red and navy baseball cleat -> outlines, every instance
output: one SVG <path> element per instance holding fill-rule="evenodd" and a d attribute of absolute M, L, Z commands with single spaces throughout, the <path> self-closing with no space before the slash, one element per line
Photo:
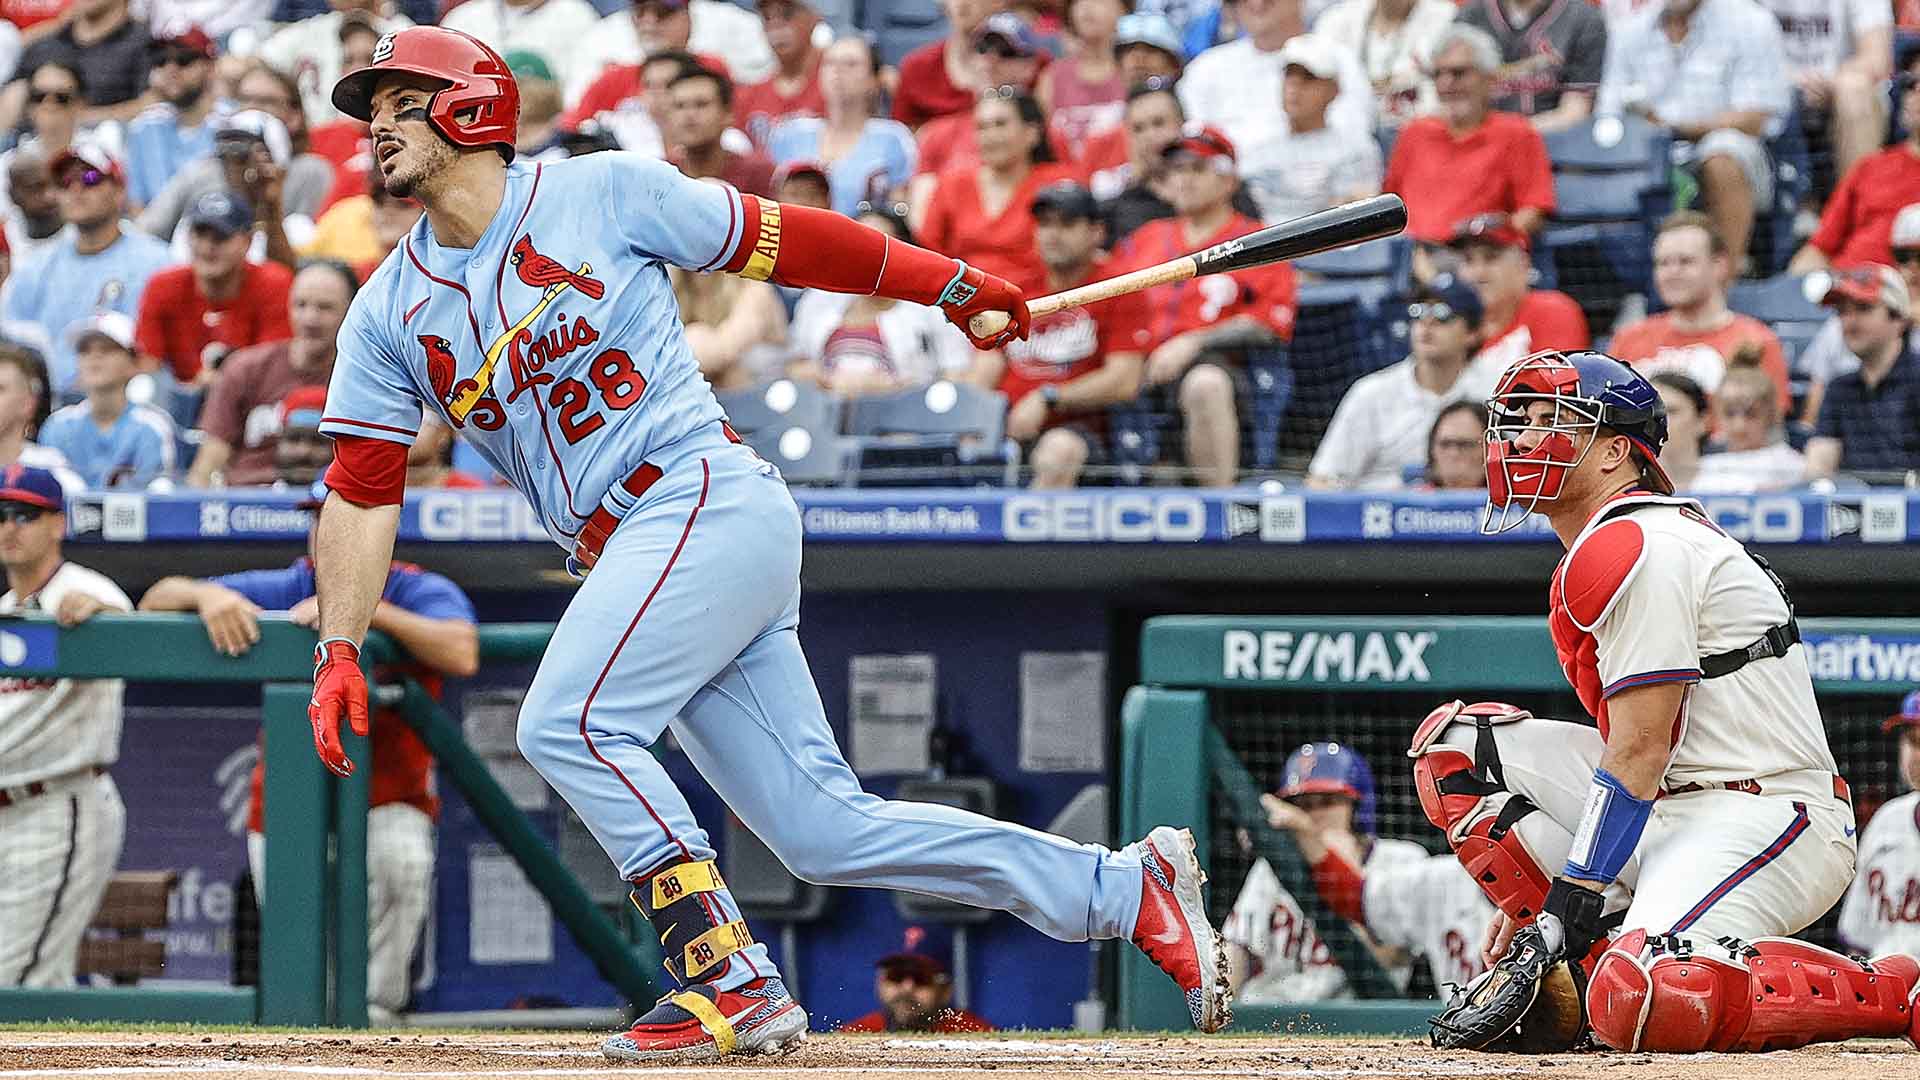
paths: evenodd
<path fill-rule="evenodd" d="M 1194 839 L 1189 831 L 1161 825 L 1136 845 L 1143 862 L 1143 888 L 1139 914 L 1131 940 L 1183 990 L 1195 1028 L 1211 1034 L 1227 1026 L 1232 1018 L 1228 958 L 1222 942 L 1207 917 L 1201 886 L 1207 881 L 1195 855 Z"/>
<path fill-rule="evenodd" d="M 627 1031 L 602 1042 L 602 1054 L 611 1061 L 655 1063 L 713 1059 L 735 1054 L 783 1054 L 797 1049 L 808 1033 L 808 1017 L 778 978 L 760 978 L 731 990 L 716 990 L 707 984 L 697 984 L 665 996 Z"/>

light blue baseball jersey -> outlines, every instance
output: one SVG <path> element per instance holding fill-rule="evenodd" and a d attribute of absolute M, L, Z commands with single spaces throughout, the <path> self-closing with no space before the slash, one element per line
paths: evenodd
<path fill-rule="evenodd" d="M 175 471 L 176 453 L 174 424 L 166 412 L 151 406 L 128 403 L 116 421 L 104 431 L 95 423 L 88 404 L 82 402 L 53 411 L 39 431 L 39 442 L 62 452 L 90 488 L 143 488 L 156 478 L 169 476 Z"/>
<path fill-rule="evenodd" d="M 608 490 L 673 443 L 723 417 L 685 339 L 665 266 L 704 270 L 724 265 L 741 243 L 743 202 L 731 187 L 690 179 L 662 161 L 624 152 L 605 152 L 555 163 L 510 165 L 502 207 L 472 250 L 443 246 L 424 216 L 357 294 L 341 330 L 322 432 L 412 443 L 420 427 L 423 403 L 445 420 L 536 507 L 549 534 L 565 548 Z"/>
<path fill-rule="evenodd" d="M 77 368 L 71 333 L 74 326 L 108 309 L 137 319 L 141 295 L 151 275 L 174 262 L 165 244 L 149 235 L 123 226 L 122 236 L 104 250 L 90 255 L 79 254 L 70 230 L 40 257 L 15 267 L 6 283 L 4 315 L 9 320 L 35 324 L 45 333 L 50 382 L 56 397 L 71 386 Z"/>

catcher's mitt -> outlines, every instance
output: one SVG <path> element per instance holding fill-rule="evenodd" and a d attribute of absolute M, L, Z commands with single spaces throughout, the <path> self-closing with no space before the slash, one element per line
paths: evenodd
<path fill-rule="evenodd" d="M 1455 992 L 1445 1011 L 1430 1020 L 1432 1045 L 1438 1048 L 1534 1053 L 1562 1052 L 1578 1043 L 1584 1027 L 1583 996 L 1577 969 L 1563 959 L 1565 944 L 1558 920 L 1545 914 L 1516 934 L 1506 955 L 1495 966 Z"/>

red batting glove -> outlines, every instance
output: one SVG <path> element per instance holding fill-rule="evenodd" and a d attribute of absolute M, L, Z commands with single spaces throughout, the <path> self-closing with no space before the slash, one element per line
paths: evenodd
<path fill-rule="evenodd" d="M 358 647 L 348 639 L 336 637 L 322 640 L 315 649 L 314 691 L 310 702 L 309 713 L 317 754 L 329 770 L 342 777 L 351 775 L 354 768 L 342 745 L 339 734 L 339 716 L 344 711 L 353 733 L 363 737 L 369 734 L 368 689 L 359 662 Z"/>
<path fill-rule="evenodd" d="M 977 349 L 994 349 L 1014 339 L 1025 339 L 1028 334 L 1030 314 L 1020 289 L 1008 281 L 970 266 L 959 260 L 954 260 L 957 272 L 936 301 L 946 318 L 961 329 Z M 1001 332 L 987 337 L 976 336 L 968 324 L 973 315 L 990 311 L 1002 313 L 1009 318 L 1009 323 Z"/>

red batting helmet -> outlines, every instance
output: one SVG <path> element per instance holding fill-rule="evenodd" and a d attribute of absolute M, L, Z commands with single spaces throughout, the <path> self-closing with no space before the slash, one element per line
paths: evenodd
<path fill-rule="evenodd" d="M 381 36 L 375 47 L 370 65 L 346 74 L 336 84 L 330 97 L 340 112 L 362 121 L 371 121 L 374 84 L 386 73 L 410 73 L 446 84 L 433 97 L 427 119 L 447 140 L 462 146 L 503 145 L 509 160 L 514 152 L 519 104 L 518 87 L 504 60 L 491 48 L 465 33 L 436 26 L 414 26 Z M 458 119 L 461 114 L 471 114 L 465 123 Z"/>

